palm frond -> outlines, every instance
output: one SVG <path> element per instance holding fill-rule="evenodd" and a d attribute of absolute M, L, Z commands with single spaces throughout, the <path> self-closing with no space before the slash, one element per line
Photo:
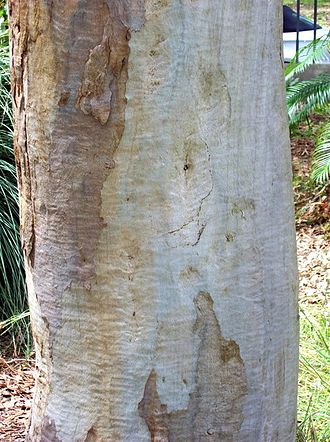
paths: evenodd
<path fill-rule="evenodd" d="M 330 31 L 327 35 L 320 38 L 312 42 L 308 45 L 302 48 L 298 53 L 298 57 L 294 57 L 288 65 L 285 70 L 285 77 L 287 84 L 291 81 L 294 77 L 303 72 L 310 66 L 315 63 L 319 63 L 329 59 Z M 300 60 L 297 64 L 297 59 Z"/>
<path fill-rule="evenodd" d="M 290 120 L 290 124 L 293 124 L 303 120 L 310 114 L 322 108 L 324 108 L 330 105 L 330 73 L 323 73 L 309 80 L 302 81 L 292 84 L 287 87 L 287 98 L 288 112 Z"/>
<path fill-rule="evenodd" d="M 322 128 L 316 141 L 316 145 L 313 156 L 311 177 L 318 183 L 323 184 L 330 180 L 330 120 Z"/>

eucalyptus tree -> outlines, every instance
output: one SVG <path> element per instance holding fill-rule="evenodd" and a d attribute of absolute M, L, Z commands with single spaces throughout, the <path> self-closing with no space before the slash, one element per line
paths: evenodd
<path fill-rule="evenodd" d="M 289 144 L 281 51 L 282 2 L 188 0 L 10 1 L 11 16 L 12 74 L 16 121 L 16 149 L 21 201 L 21 226 L 37 364 L 36 387 L 28 441 L 229 441 L 293 441 L 295 430 L 297 366 L 297 291 Z"/>

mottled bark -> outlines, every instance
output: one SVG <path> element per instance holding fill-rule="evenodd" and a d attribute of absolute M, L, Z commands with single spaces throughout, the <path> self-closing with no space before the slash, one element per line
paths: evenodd
<path fill-rule="evenodd" d="M 33 331 L 36 345 L 37 375 L 32 417 L 27 440 L 35 442 L 157 441 L 288 442 L 294 441 L 297 373 L 297 328 L 296 271 L 289 146 L 281 56 L 281 2 L 189 0 L 15 0 L 10 1 L 13 91 L 16 123 L 15 145 L 21 198 L 21 222 Z"/>

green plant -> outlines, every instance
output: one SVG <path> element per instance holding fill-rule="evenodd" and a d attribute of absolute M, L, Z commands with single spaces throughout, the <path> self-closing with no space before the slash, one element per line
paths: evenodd
<path fill-rule="evenodd" d="M 305 47 L 299 52 L 300 62 L 296 64 L 295 59 L 291 61 L 285 71 L 285 76 L 287 87 L 287 100 L 290 123 L 291 127 L 304 120 L 310 121 L 307 119 L 311 114 L 318 111 L 327 112 L 330 108 L 330 73 L 323 73 L 309 80 L 305 80 L 301 81 L 297 76 L 303 72 L 314 63 L 322 61 L 329 56 L 330 40 L 330 32 L 327 36 L 319 39 Z M 320 130 L 317 136 L 315 149 L 313 157 L 311 178 L 316 182 L 320 184 L 326 184 L 330 179 L 330 126 L 328 122 Z"/>
<path fill-rule="evenodd" d="M 292 84 L 287 87 L 287 97 L 288 111 L 291 125 L 307 119 L 309 115 L 317 111 L 319 111 L 327 107 L 330 103 L 330 73 L 323 73 L 309 80 L 301 81 Z"/>
<path fill-rule="evenodd" d="M 13 121 L 10 88 L 10 70 L 9 55 L 8 32 L 5 20 L 1 14 L 0 21 L 0 322 L 0 333 L 9 333 L 16 352 L 22 351 L 27 352 L 30 347 L 29 320 L 27 316 L 22 314 L 27 308 L 24 267 L 23 259 L 20 245 L 19 228 L 19 222 L 18 195 L 13 150 Z"/>
<path fill-rule="evenodd" d="M 321 38 L 303 48 L 299 53 L 300 62 L 296 63 L 295 59 L 291 61 L 286 69 L 287 99 L 289 119 L 291 127 L 304 120 L 309 121 L 309 116 L 315 112 L 327 112 L 330 107 L 330 73 L 323 73 L 309 80 L 299 80 L 298 76 L 314 63 L 320 62 L 328 56 L 328 51 L 330 43 L 330 33 L 325 37 Z M 317 136 L 315 150 L 313 156 L 311 177 L 316 182 L 320 184 L 325 184 L 330 178 L 330 126 L 328 122 L 320 130 Z"/>
<path fill-rule="evenodd" d="M 297 81 L 297 76 L 305 71 L 311 65 L 325 61 L 328 57 L 328 52 L 330 41 L 330 32 L 329 34 L 316 40 L 305 46 L 299 51 L 298 55 L 299 63 L 296 62 L 297 57 L 294 57 L 291 61 L 287 66 L 285 70 L 285 77 L 287 86 L 290 86 L 295 77 Z"/>
<path fill-rule="evenodd" d="M 330 381 L 329 374 L 330 358 L 329 337 L 330 339 L 328 313 L 323 307 L 315 306 L 309 309 L 309 314 L 302 308 L 300 315 L 300 351 L 299 384 L 298 419 L 298 432 L 297 441 L 302 442 L 309 441 L 326 442 L 330 440 Z"/>
<path fill-rule="evenodd" d="M 330 174 L 330 122 L 327 122 L 320 131 L 317 139 L 315 148 L 313 156 L 313 163 L 312 172 L 311 176 L 313 180 L 320 183 L 324 183 L 329 180 Z"/>

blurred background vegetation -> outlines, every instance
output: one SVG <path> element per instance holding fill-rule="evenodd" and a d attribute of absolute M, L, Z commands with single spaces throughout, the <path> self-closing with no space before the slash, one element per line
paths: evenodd
<path fill-rule="evenodd" d="M 13 147 L 13 120 L 10 89 L 10 69 L 8 35 L 8 22 L 6 9 L 1 1 L 0 6 L 0 314 L 2 342 L 9 343 L 14 353 L 28 354 L 31 350 L 25 279 L 24 268 L 19 236 L 19 215 L 18 196 Z"/>
<path fill-rule="evenodd" d="M 318 0 L 318 23 L 322 26 L 329 26 L 330 16 L 330 9 L 329 0 Z M 301 0 L 301 14 L 310 19 L 313 20 L 314 0 Z M 297 9 L 297 0 L 284 0 L 283 3 L 288 6 L 295 10 Z"/>

